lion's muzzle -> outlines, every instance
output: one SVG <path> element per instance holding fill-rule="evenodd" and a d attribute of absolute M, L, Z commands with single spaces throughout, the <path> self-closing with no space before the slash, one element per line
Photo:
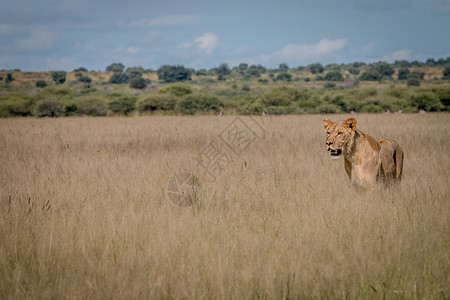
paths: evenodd
<path fill-rule="evenodd" d="M 336 159 L 340 157 L 342 154 L 342 150 L 341 148 L 337 149 L 333 149 L 329 147 L 328 150 L 329 152 L 330 150 L 331 157 L 332 159 Z"/>

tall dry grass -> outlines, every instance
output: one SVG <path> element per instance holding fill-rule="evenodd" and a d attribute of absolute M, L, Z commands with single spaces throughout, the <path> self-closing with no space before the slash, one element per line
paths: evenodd
<path fill-rule="evenodd" d="M 394 138 L 405 150 L 404 180 L 397 189 L 357 192 L 349 184 L 342 161 L 332 161 L 325 149 L 322 116 L 291 116 L 264 118 L 265 137 L 254 142 L 213 181 L 201 173 L 197 161 L 200 152 L 232 122 L 235 117 L 156 117 L 114 118 L 0 119 L 0 298 L 104 298 L 270 298 L 353 298 L 436 299 L 449 297 L 450 209 L 449 113 L 421 115 L 356 115 L 359 128 L 377 138 Z M 186 208 L 174 205 L 167 197 L 165 188 L 173 176 L 185 172 L 195 173 L 203 185 L 197 204 Z M 333 121 L 347 116 L 331 115 Z"/>

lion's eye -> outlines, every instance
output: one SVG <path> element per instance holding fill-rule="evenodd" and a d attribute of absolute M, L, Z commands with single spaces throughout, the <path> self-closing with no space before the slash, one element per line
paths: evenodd
<path fill-rule="evenodd" d="M 343 132 L 338 132 L 337 136 L 338 135 L 341 135 L 342 133 Z"/>
<path fill-rule="evenodd" d="M 326 132 L 327 135 L 330 135 L 330 132 Z"/>

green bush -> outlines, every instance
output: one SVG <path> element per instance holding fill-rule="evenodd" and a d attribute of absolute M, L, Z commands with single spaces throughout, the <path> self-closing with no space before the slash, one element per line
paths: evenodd
<path fill-rule="evenodd" d="M 78 110 L 78 106 L 77 102 L 73 99 L 69 99 L 71 100 L 62 101 L 62 103 L 64 107 L 64 113 L 63 111 L 64 116 L 73 116 L 78 115 L 79 111 Z"/>
<path fill-rule="evenodd" d="M 47 86 L 48 85 L 46 81 L 42 80 L 38 80 L 35 84 L 36 87 L 43 88 Z"/>
<path fill-rule="evenodd" d="M 106 102 L 103 98 L 99 97 L 84 97 L 79 100 L 78 105 L 78 111 L 80 115 L 101 116 L 105 116 L 107 113 L 107 107 Z"/>
<path fill-rule="evenodd" d="M 381 113 L 385 111 L 382 107 L 376 104 L 371 103 L 371 104 L 364 105 L 361 110 L 361 112 L 368 113 Z"/>
<path fill-rule="evenodd" d="M 444 108 L 445 111 L 449 111 L 450 107 L 450 87 L 444 87 L 446 88 L 442 88 L 436 89 L 433 91 L 435 95 L 439 98 L 440 102 L 443 104 Z"/>
<path fill-rule="evenodd" d="M 261 96 L 261 102 L 264 106 L 268 107 L 269 106 L 287 106 L 291 104 L 293 102 L 297 100 L 297 96 L 298 96 L 296 89 L 289 87 L 281 86 L 283 87 L 277 87 L 273 88 Z"/>
<path fill-rule="evenodd" d="M 135 110 L 135 104 L 137 100 L 137 97 L 132 95 L 123 95 L 121 96 L 116 98 L 112 100 L 108 103 L 108 106 L 111 111 L 116 114 L 127 115 Z"/>
<path fill-rule="evenodd" d="M 21 94 L 9 94 L 7 95 L 0 96 L 0 117 L 4 117 L 27 116 L 32 116 L 35 104 L 33 98 L 27 95 Z"/>
<path fill-rule="evenodd" d="M 92 82 L 92 80 L 89 76 L 85 75 L 81 72 L 77 72 L 75 75 L 75 78 L 76 76 L 78 82 L 86 83 L 88 84 Z"/>
<path fill-rule="evenodd" d="M 219 97 L 213 95 L 207 94 L 201 94 L 193 93 L 195 94 L 190 94 L 182 98 L 177 104 L 176 109 L 184 114 L 190 114 L 192 115 L 198 112 L 215 111 L 219 110 L 223 107 L 223 103 Z"/>
<path fill-rule="evenodd" d="M 56 100 L 52 99 L 48 99 L 38 103 L 36 109 L 36 116 L 41 117 L 58 117 L 62 115 L 64 111 L 63 105 Z"/>
<path fill-rule="evenodd" d="M 342 111 L 340 107 L 336 105 L 328 103 L 322 103 L 322 104 L 318 106 L 317 111 L 320 113 L 326 114 L 330 114 L 341 113 Z"/>
<path fill-rule="evenodd" d="M 398 72 L 398 80 L 406 80 L 410 74 L 410 72 L 408 68 L 400 68 Z"/>
<path fill-rule="evenodd" d="M 324 78 L 325 81 L 344 81 L 344 79 L 342 75 L 339 71 L 331 71 L 326 74 Z"/>
<path fill-rule="evenodd" d="M 42 93 L 40 93 L 40 97 L 45 98 L 54 98 L 71 97 L 73 96 L 73 92 L 69 87 L 59 86 L 48 86 L 47 88 L 46 86 Z M 54 96 L 56 97 L 51 97 Z"/>
<path fill-rule="evenodd" d="M 407 85 L 408 87 L 413 86 L 420 86 L 420 80 L 417 78 L 409 78 L 407 81 Z"/>
<path fill-rule="evenodd" d="M 131 79 L 130 78 L 129 84 L 131 88 L 138 89 L 144 89 L 149 83 L 150 85 L 150 81 L 149 79 L 145 79 L 141 77 L 135 77 Z"/>
<path fill-rule="evenodd" d="M 259 102 L 254 102 L 252 103 L 247 103 L 240 106 L 237 109 L 238 114 L 243 115 L 260 115 L 265 111 L 267 112 L 266 108 Z"/>
<path fill-rule="evenodd" d="M 173 83 L 166 86 L 157 91 L 159 92 L 158 93 L 170 94 L 178 97 L 182 97 L 193 93 L 193 88 L 188 84 L 179 82 L 177 83 Z"/>
<path fill-rule="evenodd" d="M 145 98 L 138 101 L 137 106 L 138 111 L 141 112 L 164 111 L 171 111 L 175 110 L 178 99 L 176 96 L 169 94 L 151 94 Z"/>
<path fill-rule="evenodd" d="M 444 107 L 439 98 L 433 92 L 427 91 L 422 91 L 421 93 L 415 94 L 411 97 L 411 104 L 419 110 L 423 110 L 432 112 L 441 111 Z"/>
<path fill-rule="evenodd" d="M 324 88 L 327 89 L 332 89 L 336 88 L 336 83 L 332 82 L 327 82 L 324 84 Z"/>
<path fill-rule="evenodd" d="M 52 71 L 51 74 L 52 79 L 55 83 L 56 84 L 63 84 L 66 80 L 66 72 L 64 71 Z"/>

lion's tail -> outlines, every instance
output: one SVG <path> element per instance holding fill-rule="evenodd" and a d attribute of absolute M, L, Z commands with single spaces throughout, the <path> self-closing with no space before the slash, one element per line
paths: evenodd
<path fill-rule="evenodd" d="M 396 170 L 395 179 L 400 180 L 401 180 L 402 176 L 403 166 L 404 153 L 401 147 L 396 143 L 395 151 L 394 156 L 394 161 Z"/>

